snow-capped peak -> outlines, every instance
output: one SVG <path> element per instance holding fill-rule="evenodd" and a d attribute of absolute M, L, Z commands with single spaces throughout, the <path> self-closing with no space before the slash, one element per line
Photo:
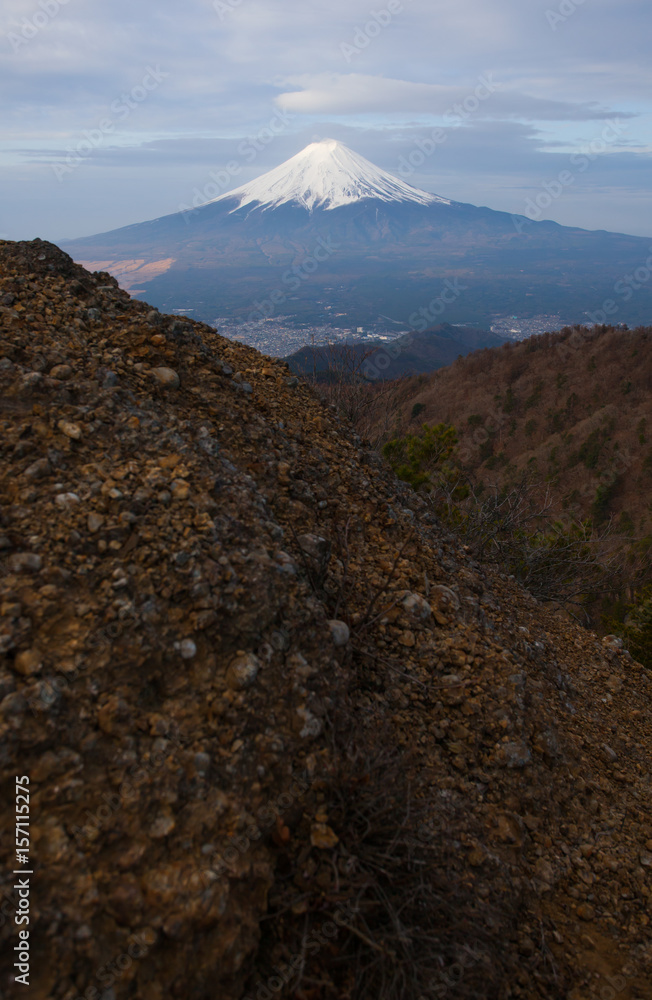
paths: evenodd
<path fill-rule="evenodd" d="M 447 200 L 417 189 L 380 168 L 336 140 L 327 139 L 311 143 L 300 152 L 275 168 L 251 182 L 228 192 L 214 200 L 239 199 L 235 210 L 251 204 L 265 208 L 275 208 L 285 204 L 295 203 L 311 211 L 317 207 L 329 210 L 370 198 L 387 202 L 412 202 L 423 205 L 428 205 L 436 202 L 450 204 Z"/>

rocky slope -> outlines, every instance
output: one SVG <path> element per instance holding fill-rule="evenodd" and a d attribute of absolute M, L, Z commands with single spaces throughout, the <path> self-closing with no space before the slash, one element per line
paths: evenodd
<path fill-rule="evenodd" d="M 589 998 L 608 995 L 645 1000 L 652 971 L 650 929 L 650 680 L 624 650 L 552 615 L 512 583 L 476 564 L 407 488 L 284 366 L 203 327 L 132 302 L 107 274 L 88 274 L 50 243 L 0 244 L 0 726 L 3 799 L 2 996 L 94 1000 L 294 996 L 302 1000 L 375 997 Z M 15 907 L 14 783 L 16 775 L 29 775 L 32 879 L 30 991 L 12 981 Z"/>

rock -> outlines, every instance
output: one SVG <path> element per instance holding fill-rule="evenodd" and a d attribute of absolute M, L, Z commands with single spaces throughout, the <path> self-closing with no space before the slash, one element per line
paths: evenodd
<path fill-rule="evenodd" d="M 173 499 L 181 501 L 188 499 L 190 495 L 190 485 L 184 480 L 178 479 L 171 482 L 170 492 Z"/>
<path fill-rule="evenodd" d="M 548 860 L 544 858 L 539 858 L 535 865 L 535 876 L 549 887 L 553 886 L 554 880 L 554 872 L 552 866 Z"/>
<path fill-rule="evenodd" d="M 434 585 L 430 591 L 430 600 L 433 612 L 441 614 L 448 614 L 456 612 L 460 609 L 460 602 L 458 596 L 448 587 L 441 585 Z"/>
<path fill-rule="evenodd" d="M 500 748 L 499 756 L 505 767 L 512 768 L 522 768 L 526 766 L 531 762 L 532 756 L 530 749 L 523 741 L 514 741 L 503 744 Z"/>
<path fill-rule="evenodd" d="M 415 646 L 416 641 L 414 633 L 409 630 L 405 630 L 398 638 L 398 642 L 403 646 L 411 648 Z"/>
<path fill-rule="evenodd" d="M 346 646 L 350 638 L 350 631 L 348 626 L 345 622 L 337 620 L 330 620 L 328 623 L 330 629 L 333 642 L 336 647 L 341 647 Z"/>
<path fill-rule="evenodd" d="M 250 653 L 241 653 L 231 663 L 227 671 L 227 683 L 233 690 L 245 689 L 252 686 L 255 682 L 259 672 L 261 664 L 257 657 Z"/>
<path fill-rule="evenodd" d="M 211 759 L 210 755 L 204 752 L 197 752 L 195 755 L 193 760 L 196 772 L 201 777 L 205 776 L 211 765 Z"/>
<path fill-rule="evenodd" d="M 406 592 L 401 601 L 402 606 L 406 612 L 410 613 L 420 620 L 425 621 L 432 616 L 432 611 L 430 605 L 427 600 L 417 593 Z"/>
<path fill-rule="evenodd" d="M 339 838 L 332 828 L 325 823 L 320 822 L 316 822 L 311 825 L 310 841 L 313 847 L 324 850 L 331 849 L 339 843 Z"/>
<path fill-rule="evenodd" d="M 104 516 L 94 512 L 93 512 L 88 515 L 87 522 L 88 530 L 92 533 L 98 532 L 105 522 Z"/>
<path fill-rule="evenodd" d="M 15 573 L 38 572 L 42 566 L 42 559 L 38 554 L 31 552 L 19 552 L 10 556 L 8 562 L 11 571 Z"/>
<path fill-rule="evenodd" d="M 59 380 L 66 380 L 70 378 L 73 373 L 71 365 L 61 364 L 53 367 L 50 372 L 50 377 Z"/>
<path fill-rule="evenodd" d="M 176 644 L 175 643 L 183 660 L 192 660 L 197 654 L 197 648 L 195 642 L 187 638 Z"/>
<path fill-rule="evenodd" d="M 39 651 L 35 649 L 30 649 L 20 652 L 16 657 L 14 665 L 17 672 L 26 676 L 31 676 L 40 672 L 42 668 L 42 657 Z"/>
<path fill-rule="evenodd" d="M 168 836 L 175 828 L 176 824 L 174 818 L 169 815 L 161 815 L 155 819 L 155 820 L 150 827 L 149 832 L 150 837 L 154 839 L 162 839 Z"/>
<path fill-rule="evenodd" d="M 67 437 L 73 440 L 80 440 L 82 436 L 82 431 L 78 424 L 64 420 L 59 420 L 57 426 Z"/>
<path fill-rule="evenodd" d="M 67 509 L 78 505 L 81 501 L 79 496 L 74 493 L 64 493 L 55 495 L 55 503 L 60 507 Z"/>
<path fill-rule="evenodd" d="M 152 369 L 150 373 L 158 384 L 167 388 L 178 388 L 180 385 L 180 377 L 176 371 L 167 367 L 158 367 Z"/>
<path fill-rule="evenodd" d="M 609 763 L 614 763 L 618 758 L 618 754 L 611 747 L 606 744 L 603 744 L 602 749 L 602 755 L 604 760 Z"/>
<path fill-rule="evenodd" d="M 303 553 L 308 556 L 316 563 L 321 564 L 327 557 L 330 550 L 330 546 L 327 540 L 318 535 L 310 533 L 306 533 L 298 536 L 297 541 Z"/>
<path fill-rule="evenodd" d="M 594 907 L 588 903 L 582 903 L 577 908 L 577 915 L 582 921 L 590 922 L 594 920 L 596 915 Z"/>
<path fill-rule="evenodd" d="M 35 461 L 25 470 L 24 475 L 26 479 L 34 481 L 44 478 L 52 472 L 52 466 L 47 458 L 42 458 Z"/>
<path fill-rule="evenodd" d="M 21 719 L 28 707 L 27 701 L 21 692 L 17 691 L 6 696 L 0 703 L 0 715 L 9 722 L 16 723 L 20 723 Z"/>

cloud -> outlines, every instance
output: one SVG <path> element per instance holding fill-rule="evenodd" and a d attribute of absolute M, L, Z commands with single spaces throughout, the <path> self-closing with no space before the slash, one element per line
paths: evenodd
<path fill-rule="evenodd" d="M 333 114 L 338 115 L 378 113 L 420 113 L 438 116 L 455 115 L 455 106 L 463 106 L 470 101 L 475 116 L 497 120 L 515 118 L 531 121 L 584 121 L 636 117 L 633 113 L 606 109 L 593 104 L 558 101 L 528 95 L 505 86 L 492 72 L 481 74 L 465 86 L 420 83 L 354 73 L 344 74 L 329 73 L 288 78 L 280 84 L 301 89 L 284 91 L 275 99 L 278 105 L 290 111 L 307 115 Z"/>
<path fill-rule="evenodd" d="M 243 169 L 242 181 L 273 167 L 302 148 L 315 133 L 333 134 L 388 170 L 434 118 L 451 124 L 448 141 L 412 180 L 443 195 L 502 208 L 538 187 L 559 162 L 600 134 L 604 120 L 626 120 L 628 130 L 552 208 L 558 221 L 590 223 L 641 232 L 652 188 L 649 149 L 652 79 L 648 40 L 652 14 L 648 0 L 587 0 L 552 31 L 545 10 L 559 8 L 561 0 L 532 3 L 512 0 L 399 0 L 397 13 L 347 62 L 344 52 L 376 13 L 387 9 L 387 0 L 309 0 L 291 5 L 285 0 L 224 0 L 218 11 L 211 0 L 110 0 L 46 0 L 54 15 L 44 19 L 40 0 L 2 0 L 0 30 L 0 227 L 13 235 L 79 235 L 174 211 L 178 203 L 235 155 L 240 141 L 264 128 L 280 104 L 296 116 L 287 129 Z M 56 184 L 51 166 L 111 112 L 111 104 L 140 83 L 148 65 L 159 66 L 168 76 L 64 183 Z M 491 74 L 501 85 L 488 99 L 473 100 L 481 76 Z M 455 104 L 473 106 L 469 118 L 455 118 Z M 31 36 L 16 48 L 8 36 L 25 31 Z"/>

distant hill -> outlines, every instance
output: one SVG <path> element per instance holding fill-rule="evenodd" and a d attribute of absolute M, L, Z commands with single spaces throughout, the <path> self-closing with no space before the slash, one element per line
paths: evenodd
<path fill-rule="evenodd" d="M 627 329 L 604 327 L 566 329 L 471 354 L 432 374 L 406 380 L 381 395 L 372 424 L 375 433 L 388 436 L 417 430 L 422 423 L 453 423 L 459 435 L 459 454 L 467 468 L 484 480 L 505 481 L 526 472 L 553 487 L 567 509 L 585 517 L 592 513 L 602 519 L 613 515 L 624 534 L 639 537 L 652 533 L 652 328 Z"/>
<path fill-rule="evenodd" d="M 285 359 L 295 373 L 305 375 L 315 373 L 319 380 L 349 374 L 354 371 L 368 380 L 385 380 L 404 376 L 429 372 L 450 365 L 460 356 L 482 348 L 498 346 L 505 343 L 505 339 L 486 330 L 464 327 L 458 327 L 445 323 L 420 332 L 412 332 L 390 342 L 378 341 L 346 345 L 336 344 L 302 348 Z"/>

